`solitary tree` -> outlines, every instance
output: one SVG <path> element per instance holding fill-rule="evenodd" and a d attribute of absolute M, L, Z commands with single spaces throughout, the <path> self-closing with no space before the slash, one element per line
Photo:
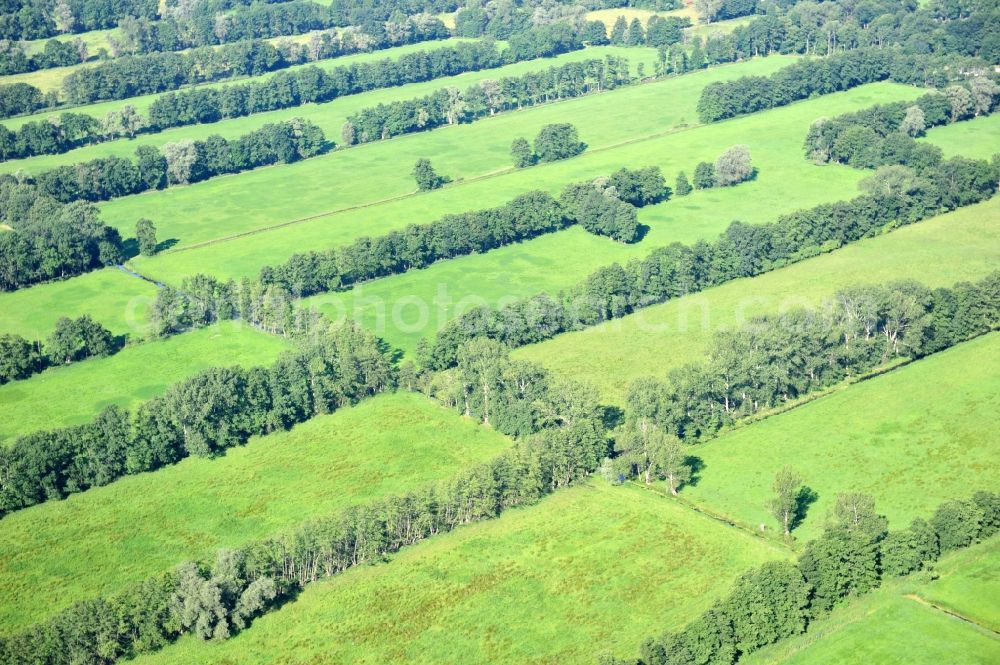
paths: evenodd
<path fill-rule="evenodd" d="M 668 489 L 672 495 L 677 495 L 679 487 L 690 480 L 692 475 L 692 469 L 690 464 L 687 460 L 687 455 L 680 441 L 676 437 L 665 436 L 660 441 L 654 451 L 655 464 L 666 480 Z"/>
<path fill-rule="evenodd" d="M 422 158 L 418 159 L 412 172 L 414 178 L 420 191 L 429 191 L 440 187 L 443 183 L 444 179 L 436 173 L 431 163 L 428 159 Z"/>
<path fill-rule="evenodd" d="M 752 177 L 754 171 L 749 148 L 745 145 L 735 145 L 728 149 L 716 160 L 714 167 L 716 184 L 720 186 L 728 186 L 742 182 Z"/>
<path fill-rule="evenodd" d="M 790 534 L 790 528 L 797 509 L 797 497 L 802 484 L 802 480 L 798 473 L 790 467 L 786 466 L 776 474 L 772 488 L 775 493 L 775 497 L 769 501 L 768 506 L 774 516 L 782 525 L 786 536 Z"/>
<path fill-rule="evenodd" d="M 151 256 L 155 254 L 157 246 L 156 231 L 155 227 L 151 221 L 145 218 L 141 218 L 137 221 L 135 231 L 140 254 L 144 256 Z"/>
<path fill-rule="evenodd" d="M 534 153 L 528 141 L 522 137 L 518 137 L 513 142 L 511 146 L 511 153 L 515 167 L 522 168 L 530 166 L 534 163 L 535 157 Z"/>
<path fill-rule="evenodd" d="M 693 180 L 695 189 L 704 189 L 713 187 L 715 184 L 715 176 L 714 167 L 711 163 L 705 162 L 701 162 L 695 168 Z"/>
<path fill-rule="evenodd" d="M 907 108 L 905 116 L 900 125 L 900 131 L 912 137 L 918 137 L 923 135 L 926 127 L 925 120 L 925 116 L 921 108 L 917 104 Z"/>
<path fill-rule="evenodd" d="M 675 191 L 678 196 L 686 196 L 693 190 L 684 171 L 680 171 L 677 177 L 675 185 Z"/>
<path fill-rule="evenodd" d="M 579 140 L 577 129 L 570 123 L 557 123 L 543 126 L 534 140 L 534 151 L 538 157 L 539 161 L 546 162 L 564 159 L 579 155 L 587 146 Z"/>

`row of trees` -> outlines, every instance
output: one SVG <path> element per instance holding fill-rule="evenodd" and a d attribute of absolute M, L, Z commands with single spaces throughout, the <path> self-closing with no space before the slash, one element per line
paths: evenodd
<path fill-rule="evenodd" d="M 117 230 L 102 223 L 97 210 L 92 204 L 81 201 L 63 205 L 46 195 L 40 193 L 34 186 L 18 182 L 10 176 L 0 177 L 0 221 L 15 228 L 10 231 L 0 233 L 0 290 L 7 291 L 44 281 L 74 276 L 104 266 L 121 263 L 124 255 L 123 242 Z"/>
<path fill-rule="evenodd" d="M 614 264 L 595 271 L 587 279 L 556 298 L 543 294 L 522 300 L 497 311 L 487 307 L 474 309 L 448 324 L 438 334 L 433 343 L 422 348 L 420 358 L 422 365 L 437 369 L 454 365 L 458 346 L 473 337 L 486 336 L 516 346 L 538 342 L 562 332 L 579 329 L 628 314 L 640 308 L 735 279 L 753 276 L 881 232 L 888 225 L 909 224 L 952 209 L 987 199 L 995 193 L 1000 175 L 1000 160 L 989 162 L 955 157 L 925 171 L 914 188 L 891 189 L 877 188 L 850 201 L 822 205 L 782 216 L 773 224 L 751 225 L 734 221 L 718 240 L 685 246 L 677 243 L 656 250 L 644 259 L 634 261 L 625 266 Z"/>
<path fill-rule="evenodd" d="M 253 76 L 307 62 L 359 51 L 367 51 L 435 39 L 446 39 L 451 33 L 437 18 L 425 17 L 400 17 L 400 24 L 389 24 L 392 30 L 381 29 L 379 38 L 357 31 L 316 33 L 306 45 L 290 43 L 275 45 L 260 39 L 244 39 L 218 47 L 202 46 L 180 53 L 172 49 L 151 49 L 148 53 L 138 48 L 126 49 L 126 55 L 75 71 L 62 80 L 62 100 L 74 104 L 83 104 L 101 100 L 123 99 L 138 95 L 174 90 L 183 86 L 239 76 Z M 0 86 L 0 102 L 10 96 L 9 102 L 0 104 L 0 118 L 59 105 L 58 96 L 53 93 L 44 96 L 35 86 L 21 84 L 18 90 L 4 91 L 10 86 Z M 53 62 L 65 63 L 72 45 L 47 48 Z M 323 10 L 316 2 L 288 2 L 268 7 L 269 11 L 300 6 Z M 23 98 L 29 96 L 37 99 L 28 105 Z M 26 67 L 32 63 L 22 55 Z M 291 26 L 280 29 L 295 31 Z"/>
<path fill-rule="evenodd" d="M 125 137 L 132 138 L 141 132 L 157 132 L 167 128 L 196 123 L 205 123 L 309 103 L 326 102 L 341 96 L 381 87 L 387 87 L 498 66 L 503 58 L 492 42 L 477 42 L 406 54 L 397 59 L 339 67 L 331 70 L 312 67 L 276 75 L 263 81 L 212 88 L 195 88 L 185 92 L 164 94 L 151 104 L 147 117 L 138 113 L 132 105 L 109 112 L 102 121 L 88 114 L 64 112 L 57 118 L 46 118 L 22 124 L 16 132 L 0 126 L 0 159 L 24 158 L 36 155 L 64 153 L 83 145 Z"/>
<path fill-rule="evenodd" d="M 277 286 L 300 297 L 349 287 L 360 282 L 425 267 L 436 261 L 474 253 L 482 253 L 499 247 L 563 229 L 576 222 L 594 232 L 601 233 L 597 225 L 600 209 L 595 199 L 631 209 L 631 225 L 621 230 L 621 237 L 612 232 L 603 233 L 622 241 L 633 241 L 637 231 L 634 208 L 664 200 L 671 194 L 658 167 L 637 170 L 622 169 L 608 177 L 568 186 L 558 201 L 545 192 L 530 192 L 517 197 L 503 206 L 444 217 L 432 223 L 415 225 L 377 237 L 362 237 L 350 244 L 327 251 L 293 255 L 285 264 L 264 267 L 260 274 L 260 282 L 267 286 Z"/>
<path fill-rule="evenodd" d="M 38 432 L 18 438 L 12 446 L 0 450 L 0 514 L 110 483 L 121 476 L 155 470 L 191 455 L 210 456 L 246 442 L 250 437 L 287 429 L 314 416 L 330 412 L 392 387 L 395 380 L 390 357 L 381 350 L 379 340 L 357 327 L 351 325 L 313 331 L 301 349 L 283 354 L 271 367 L 211 368 L 172 386 L 166 393 L 147 402 L 132 413 L 111 405 L 86 425 Z"/>
<path fill-rule="evenodd" d="M 996 15 L 992 2 L 981 0 L 961 4 L 947 0 L 942 2 L 921 4 L 897 0 L 879 0 L 875 2 L 847 3 L 797 3 L 785 10 L 775 3 L 770 3 L 765 14 L 727 34 L 711 33 L 703 44 L 698 44 L 698 54 L 709 64 L 733 61 L 777 52 L 827 56 L 856 48 L 893 48 L 906 55 L 919 56 L 951 54 L 957 56 L 977 56 L 990 63 L 1000 61 L 1000 44 L 994 39 Z"/>
<path fill-rule="evenodd" d="M 40 193 L 64 203 L 78 200 L 101 201 L 173 185 L 197 182 L 222 174 L 235 173 L 275 163 L 289 163 L 320 154 L 330 148 L 321 129 L 310 122 L 297 118 L 291 120 L 267 124 L 233 141 L 214 134 L 203 140 L 186 139 L 164 145 L 162 151 L 152 146 L 142 146 L 136 150 L 137 161 L 116 157 L 100 158 L 77 164 L 58 167 L 35 175 L 32 180 Z"/>
<path fill-rule="evenodd" d="M 927 568 L 943 554 L 985 540 L 1000 530 L 1000 495 L 980 490 L 969 499 L 948 500 L 939 506 L 929 522 L 918 517 L 904 530 L 888 531 L 888 520 L 877 512 L 873 498 L 861 493 L 840 493 L 822 536 L 810 542 L 795 562 L 769 562 L 740 576 L 732 591 L 684 629 L 645 640 L 639 660 L 601 656 L 602 665 L 692 665 L 696 663 L 734 663 L 765 646 L 807 631 L 812 622 L 850 599 L 873 591 L 884 581 Z"/>
<path fill-rule="evenodd" d="M 0 39 L 19 40 L 31 40 L 49 37 L 62 33 L 75 33 L 114 27 L 125 16 L 153 18 L 157 16 L 159 4 L 156 0 L 59 0 L 52 2 L 41 0 L 7 0 L 3 7 L 3 13 L 0 17 Z"/>
<path fill-rule="evenodd" d="M 741 419 L 784 404 L 851 376 L 858 376 L 900 358 L 915 359 L 1000 328 L 1000 271 L 974 283 L 961 283 L 952 288 L 931 290 L 914 281 L 858 286 L 838 292 L 832 301 L 819 310 L 795 309 L 780 315 L 757 318 L 738 328 L 718 333 L 710 345 L 705 361 L 687 364 L 672 371 L 665 382 L 651 378 L 640 379 L 630 386 L 627 402 L 629 413 L 642 416 L 646 429 L 657 429 L 674 438 L 695 441 L 713 436 L 721 429 Z"/>
<path fill-rule="evenodd" d="M 183 634 L 222 640 L 246 626 L 253 617 L 294 596 L 304 585 L 385 556 L 418 541 L 469 523 L 493 518 L 513 507 L 529 505 L 556 490 L 582 481 L 595 469 L 608 447 L 600 406 L 592 390 L 552 381 L 541 367 L 509 360 L 501 347 L 488 341 L 468 345 L 456 382 L 434 386 L 453 407 L 509 433 L 523 435 L 512 448 L 491 461 L 473 466 L 446 482 L 353 507 L 304 524 L 289 532 L 253 542 L 237 550 L 220 550 L 212 561 L 186 563 L 176 570 L 135 584 L 114 596 L 83 601 L 19 635 L 0 640 L 0 660 L 7 662 L 110 662 L 158 649 Z"/>
<path fill-rule="evenodd" d="M 889 165 L 910 166 L 918 174 L 928 167 L 935 166 L 941 160 L 941 151 L 933 145 L 915 142 L 914 138 L 923 135 L 926 129 L 991 113 L 1000 97 L 1000 85 L 985 76 L 969 80 L 965 85 L 950 85 L 941 93 L 934 92 L 926 94 L 912 102 L 898 102 L 870 107 L 864 110 L 831 118 L 820 118 L 811 125 L 804 147 L 808 157 L 819 164 L 832 161 L 860 168 L 872 168 Z"/>
<path fill-rule="evenodd" d="M 56 323 L 55 329 L 43 346 L 40 342 L 33 343 L 18 335 L 10 334 L 0 335 L 0 385 L 7 382 L 26 378 L 50 366 L 70 363 L 92 357 L 107 356 L 117 351 L 121 344 L 109 331 L 87 315 L 76 318 L 61 317 Z"/>
<path fill-rule="evenodd" d="M 608 55 L 604 60 L 594 59 L 554 66 L 539 72 L 530 72 L 518 77 L 505 77 L 498 80 L 485 80 L 462 91 L 455 87 L 443 88 L 423 97 L 364 108 L 349 117 L 341 134 L 344 144 L 355 144 L 381 140 L 408 133 L 429 130 L 442 125 L 467 122 L 503 111 L 563 99 L 614 88 L 631 82 L 628 59 Z"/>
<path fill-rule="evenodd" d="M 603 22 L 597 21 L 589 22 L 584 31 L 584 40 L 593 45 L 611 44 L 618 46 L 649 46 L 657 48 L 663 48 L 682 42 L 684 38 L 683 30 L 692 24 L 687 17 L 662 16 L 654 15 L 649 18 L 645 28 L 639 18 L 634 18 L 629 23 L 623 15 L 618 17 L 609 34 Z"/>

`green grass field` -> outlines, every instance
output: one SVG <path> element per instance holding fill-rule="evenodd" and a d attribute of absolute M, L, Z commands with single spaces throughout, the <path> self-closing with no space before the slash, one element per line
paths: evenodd
<path fill-rule="evenodd" d="M 509 439 L 458 415 L 413 392 L 371 398 L 354 407 L 312 419 L 288 431 L 257 438 L 217 459 L 191 458 L 159 471 L 127 477 L 106 486 L 11 514 L 2 520 L 4 537 L 0 543 L 0 633 L 12 632 L 86 597 L 108 594 L 192 558 L 210 558 L 216 548 L 238 546 L 345 507 L 390 494 L 399 494 L 451 476 L 472 463 L 493 457 L 509 445 Z"/>
<path fill-rule="evenodd" d="M 0 333 L 16 333 L 30 339 L 45 339 L 51 334 L 58 319 L 63 316 L 75 317 L 88 314 L 117 335 L 124 334 L 142 335 L 147 331 L 149 307 L 156 297 L 157 287 L 150 283 L 133 277 L 113 268 L 107 268 L 69 279 L 39 285 L 10 292 L 0 292 Z"/>
<path fill-rule="evenodd" d="M 503 114 L 473 123 L 404 136 L 331 153 L 293 164 L 270 166 L 234 176 L 218 177 L 198 184 L 122 198 L 100 205 L 106 221 L 130 231 L 140 213 L 154 209 L 161 211 L 153 220 L 164 236 L 180 240 L 175 250 L 191 244 L 266 228 L 293 220 L 348 209 L 344 213 L 268 234 L 266 239 L 244 239 L 243 244 L 273 246 L 276 234 L 294 244 L 304 228 L 314 228 L 315 241 L 325 245 L 341 238 L 330 233 L 345 227 L 350 239 L 364 233 L 377 233 L 423 217 L 429 202 L 450 201 L 451 207 L 434 206 L 432 214 L 465 211 L 486 193 L 497 205 L 509 198 L 510 191 L 523 192 L 542 173 L 561 164 L 535 168 L 529 173 L 514 174 L 486 182 L 460 182 L 511 168 L 510 143 L 517 135 L 532 138 L 543 124 L 561 121 L 581 111 L 587 114 L 574 121 L 583 139 L 594 149 L 668 130 L 695 121 L 694 100 L 662 110 L 665 99 L 695 97 L 709 81 L 757 71 L 773 71 L 791 61 L 787 59 L 765 59 L 740 65 Z M 356 208 L 416 192 L 411 173 L 415 160 L 432 155 L 436 169 L 457 179 L 455 185 L 397 203 L 397 208 Z M 640 122 L 627 122 L 628 112 L 621 104 L 637 104 L 651 112 Z M 348 112 L 360 106 L 357 95 L 312 108 L 319 109 L 340 103 Z M 387 101 L 405 96 L 397 89 L 379 91 Z M 160 256 L 149 269 L 154 271 L 176 253 Z M 336 138 L 346 114 L 327 129 Z M 432 89 L 445 85 L 440 79 Z"/>
<path fill-rule="evenodd" d="M 1000 634 L 1000 536 L 995 536 L 983 543 L 960 551 L 943 559 L 935 568 L 938 579 L 922 581 L 909 591 L 927 601 L 967 618 L 984 627 Z"/>
<path fill-rule="evenodd" d="M 268 663 L 277 658 L 285 663 L 593 663 L 601 650 L 634 653 L 645 636 L 684 625 L 726 592 L 739 573 L 768 559 L 787 556 L 787 552 L 686 509 L 649 491 L 597 482 L 556 493 L 534 506 L 509 512 L 497 520 L 469 526 L 406 549 L 387 564 L 360 568 L 307 588 L 292 604 L 257 620 L 249 630 L 224 643 L 203 643 L 186 639 L 141 663 Z"/>
<path fill-rule="evenodd" d="M 989 159 L 995 155 L 1000 154 L 1000 114 L 994 114 L 948 125 L 940 128 L 935 128 L 930 131 L 927 137 L 921 140 L 928 141 L 941 147 L 946 157 L 960 155 L 968 158 Z"/>
<path fill-rule="evenodd" d="M 566 183 L 610 173 L 624 163 L 637 167 L 659 164 L 672 176 L 681 168 L 692 169 L 699 158 L 713 158 L 746 136 L 743 132 L 783 122 L 768 140 L 750 141 L 761 176 L 753 183 L 643 210 L 642 221 L 653 228 L 643 242 L 616 250 L 605 238 L 595 238 L 610 249 L 601 258 L 643 255 L 658 243 L 714 236 L 732 219 L 736 203 L 745 221 L 771 220 L 780 204 L 793 208 L 841 198 L 844 190 L 851 191 L 863 173 L 843 167 L 806 169 L 791 160 L 809 123 L 820 110 L 808 103 L 713 126 L 671 133 L 677 115 L 650 117 L 647 127 L 626 128 L 618 123 L 628 115 L 626 102 L 644 92 L 648 104 L 662 104 L 653 84 L 500 116 L 477 123 L 409 136 L 289 166 L 260 170 L 229 180 L 221 178 L 175 192 L 147 195 L 162 210 L 188 210 L 207 205 L 207 196 L 229 205 L 215 218 L 212 228 L 237 230 L 337 209 L 380 182 L 385 195 L 413 190 L 408 168 L 399 168 L 422 155 L 440 155 L 438 171 L 445 174 L 467 173 L 471 176 L 506 167 L 510 142 L 518 135 L 533 135 L 544 124 L 574 117 L 582 138 L 595 149 L 571 160 L 519 170 L 377 205 L 323 216 L 300 223 L 205 246 L 134 261 L 140 271 L 167 283 L 205 269 L 222 278 L 256 274 L 261 266 L 279 262 L 298 251 L 334 247 L 363 235 L 378 235 L 413 222 L 430 222 L 445 214 L 501 204 L 532 188 L 558 193 Z M 873 99 L 914 95 L 916 88 L 874 86 L 824 100 L 825 107 L 847 109 L 869 105 Z M 345 189 L 322 187 L 316 178 L 331 178 L 329 166 L 339 167 L 348 183 L 361 174 L 372 177 Z M 773 189 L 793 177 L 801 186 L 799 197 Z M 655 132 L 659 128 L 668 130 L 664 135 L 625 145 L 621 141 Z M 162 219 L 168 235 L 180 228 L 180 223 Z M 482 147 L 473 154 L 460 147 L 475 142 Z M 138 206 L 143 195 L 122 204 Z M 132 219 L 139 208 L 133 208 L 126 217 Z"/>
<path fill-rule="evenodd" d="M 776 471 L 790 464 L 819 496 L 794 534 L 802 543 L 818 535 L 838 492 L 859 491 L 874 496 L 878 510 L 887 516 L 893 528 L 905 528 L 914 517 L 929 517 L 943 500 L 967 496 L 977 489 L 1000 491 L 996 467 L 1000 444 L 995 434 L 995 416 L 1000 410 L 1000 334 L 993 333 L 828 395 L 797 408 L 725 434 L 690 451 L 705 462 L 699 483 L 684 490 L 684 498 L 748 525 L 766 524 L 771 531 L 778 526 L 765 507 Z"/>
<path fill-rule="evenodd" d="M 715 22 L 707 24 L 696 24 L 684 30 L 685 37 L 688 41 L 696 37 L 704 40 L 713 35 L 725 35 L 734 31 L 737 27 L 741 27 L 750 23 L 755 18 L 751 16 L 737 18 Z"/>
<path fill-rule="evenodd" d="M 309 104 L 205 124 L 172 128 L 161 132 L 84 147 L 58 155 L 44 155 L 0 163 L 0 172 L 37 171 L 105 156 L 133 157 L 136 148 L 141 145 L 159 146 L 182 139 L 202 139 L 214 134 L 230 138 L 239 137 L 267 123 L 298 117 L 306 118 L 323 128 L 329 139 L 339 143 L 341 130 L 347 116 L 365 107 L 428 94 L 442 87 L 453 85 L 463 89 L 480 81 L 542 70 L 557 64 L 604 57 L 609 54 L 626 55 L 635 63 L 646 62 L 649 70 L 657 57 L 654 49 L 625 49 L 617 47 L 596 47 L 549 58 L 539 59 L 407 85 L 380 89 L 343 97 L 321 104 Z M 398 58 L 402 54 L 423 50 L 431 50 L 467 40 L 455 39 L 444 41 L 426 42 L 372 52 L 350 55 L 309 63 L 326 69 L 356 63 Z M 109 112 L 129 103 L 145 114 L 153 101 L 164 93 L 158 93 L 121 100 L 102 102 L 72 108 L 74 113 L 86 113 L 102 119 Z M 11 130 L 26 122 L 57 115 L 51 112 L 41 112 L 32 116 L 25 116 L 3 121 Z M 199 87 L 219 87 L 249 79 L 243 78 L 204 84 Z M 274 76 L 274 72 L 255 77 L 255 81 Z"/>
<path fill-rule="evenodd" d="M 888 583 L 872 594 L 850 602 L 812 625 L 806 634 L 779 643 L 739 661 L 748 665 L 839 665 L 843 663 L 905 663 L 915 665 L 990 665 L 1000 661 L 1000 640 L 995 634 L 906 597 L 907 590 L 932 587 L 945 579 L 948 571 L 966 573 L 974 569 L 983 558 L 991 559 L 995 572 L 998 539 L 949 554 L 935 567 L 942 572 L 942 580 L 919 583 L 920 575 Z M 969 588 L 968 592 L 975 598 L 977 588 Z M 993 604 L 992 611 L 995 615 L 997 605 Z"/>
<path fill-rule="evenodd" d="M 39 430 L 81 424 L 86 422 L 110 404 L 131 407 L 162 393 L 173 384 L 205 368 L 240 364 L 247 366 L 271 363 L 286 346 L 282 339 L 255 330 L 238 322 L 228 322 L 174 336 L 163 340 L 128 347 L 111 357 L 91 359 L 47 370 L 28 379 L 0 385 L 0 445 L 12 443 L 15 436 Z"/>
<path fill-rule="evenodd" d="M 914 278 L 933 288 L 979 278 L 1000 266 L 1000 235 L 996 232 L 1000 217 L 1000 196 L 989 201 L 896 230 L 790 266 L 749 279 L 742 279 L 642 310 L 633 315 L 515 351 L 514 356 L 539 362 L 558 374 L 593 383 L 607 402 L 622 405 L 629 382 L 647 375 L 664 376 L 672 368 L 702 357 L 715 331 L 732 327 L 755 316 L 799 305 L 815 305 L 840 289 L 855 283 Z"/>

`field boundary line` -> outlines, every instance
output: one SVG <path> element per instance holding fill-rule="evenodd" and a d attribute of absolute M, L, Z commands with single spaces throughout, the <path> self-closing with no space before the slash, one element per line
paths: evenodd
<path fill-rule="evenodd" d="M 674 501 L 682 507 L 703 517 L 720 523 L 743 532 L 750 536 L 796 554 L 797 550 L 792 544 L 772 538 L 744 523 L 698 505 L 680 496 L 670 496 L 634 479 L 628 479 L 627 483 L 645 491 L 650 492 L 661 499 Z"/>
<path fill-rule="evenodd" d="M 994 629 L 984 625 L 973 619 L 949 608 L 926 599 L 916 593 L 907 593 L 902 596 L 918 604 L 929 608 L 950 617 L 966 623 L 990 635 L 996 639 L 1000 639 L 1000 631 Z"/>

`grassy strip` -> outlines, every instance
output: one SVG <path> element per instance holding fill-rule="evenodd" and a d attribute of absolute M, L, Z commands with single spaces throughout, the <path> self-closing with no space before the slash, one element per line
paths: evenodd
<path fill-rule="evenodd" d="M 379 396 L 329 415 L 316 417 L 288 431 L 255 438 L 217 458 L 191 457 L 157 472 L 126 477 L 109 485 L 14 513 L 3 519 L 5 537 L 0 545 L 0 633 L 9 634 L 86 598 L 113 593 L 192 558 L 209 558 L 217 547 L 235 547 L 350 505 L 356 505 L 384 495 L 404 493 L 499 453 L 511 442 L 491 429 L 476 426 L 413 392 Z"/>

